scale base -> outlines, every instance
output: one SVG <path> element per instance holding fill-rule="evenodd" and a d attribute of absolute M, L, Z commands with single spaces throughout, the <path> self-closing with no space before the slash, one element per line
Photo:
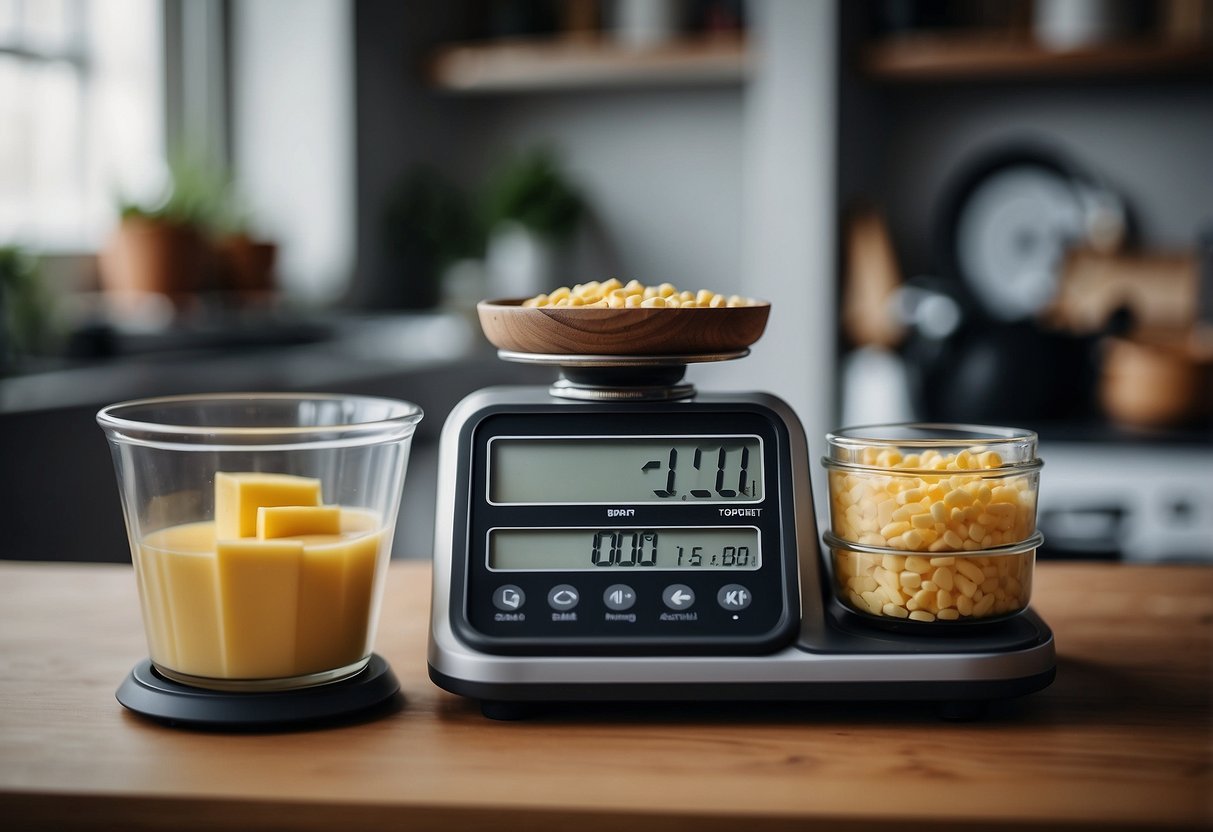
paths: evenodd
<path fill-rule="evenodd" d="M 116 692 L 116 697 L 121 704 L 132 711 L 161 722 L 188 727 L 244 729 L 282 728 L 352 716 L 387 703 L 397 697 L 401 686 L 387 662 L 377 654 L 373 654 L 365 668 L 351 677 L 332 683 L 286 691 L 264 692 L 229 692 L 201 689 L 169 680 L 154 670 L 149 659 L 144 659 L 135 666 Z"/>
<path fill-rule="evenodd" d="M 641 657 L 611 666 L 611 680 L 586 678 L 594 671 L 592 659 L 547 657 L 532 664 L 526 656 L 493 656 L 469 651 L 458 666 L 478 670 L 478 678 L 459 678 L 430 663 L 429 676 L 440 688 L 479 701 L 485 717 L 501 720 L 520 719 L 543 711 L 543 707 L 588 702 L 729 702 L 760 701 L 786 703 L 918 702 L 931 704 L 942 719 L 978 719 L 991 702 L 1025 696 L 1050 686 L 1057 672 L 1052 631 L 1033 610 L 985 628 L 928 637 L 906 635 L 862 626 L 862 621 L 826 615 L 820 610 L 809 619 L 817 624 L 796 643 L 768 656 Z M 668 675 L 669 670 L 685 662 L 688 672 Z M 525 682 L 513 681 L 521 675 L 531 677 Z M 653 677 L 665 673 L 667 678 L 656 682 Z"/>
<path fill-rule="evenodd" d="M 948 720 L 969 720 L 981 717 L 990 702 L 1021 697 L 1046 688 L 1055 680 L 1055 667 L 1029 677 L 1000 680 L 975 680 L 967 682 L 816 682 L 661 684 L 623 684 L 602 691 L 602 686 L 553 685 L 512 686 L 508 691 L 497 685 L 467 682 L 446 677 L 430 667 L 432 681 L 444 689 L 480 701 L 482 715 L 493 720 L 519 720 L 541 713 L 544 705 L 597 702 L 728 702 L 759 701 L 789 703 L 820 702 L 924 702 L 933 704 L 940 718 Z"/>

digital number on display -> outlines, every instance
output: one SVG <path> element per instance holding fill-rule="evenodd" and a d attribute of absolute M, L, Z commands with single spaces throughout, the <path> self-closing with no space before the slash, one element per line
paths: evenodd
<path fill-rule="evenodd" d="M 488 564 L 489 569 L 514 571 L 543 570 L 651 569 L 660 570 L 728 569 L 753 570 L 760 568 L 759 531 L 753 527 L 724 528 L 586 529 L 494 529 L 489 533 Z"/>
<path fill-rule="evenodd" d="M 762 500 L 762 442 L 756 435 L 731 437 L 710 437 L 627 439 L 576 438 L 496 438 L 490 442 L 489 501 L 500 504 L 539 503 L 752 502 Z"/>

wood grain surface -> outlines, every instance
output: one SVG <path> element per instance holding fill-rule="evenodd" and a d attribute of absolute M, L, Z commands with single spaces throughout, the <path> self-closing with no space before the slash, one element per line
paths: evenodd
<path fill-rule="evenodd" d="M 480 323 L 487 338 L 496 348 L 529 353 L 588 355 L 671 355 L 728 352 L 748 348 L 763 335 L 771 309 L 769 302 L 746 306 L 718 308 L 661 309 L 651 308 L 612 309 L 547 307 L 523 307 L 516 301 L 481 301 L 477 306 Z"/>
<path fill-rule="evenodd" d="M 970 82 L 976 79 L 1082 78 L 1197 76 L 1207 75 L 1211 62 L 1210 51 L 1200 39 L 1191 43 L 1158 39 L 1100 44 L 1089 47 L 1060 50 L 1014 38 L 959 31 L 955 33 L 925 33 L 915 36 L 900 36 L 870 43 L 862 51 L 860 62 L 863 72 L 871 78 L 891 82 L 935 81 L 940 82 Z"/>
<path fill-rule="evenodd" d="M 680 41 L 639 50 L 614 43 L 611 39 L 560 38 L 453 44 L 440 48 L 431 62 L 430 74 L 433 85 L 449 92 L 476 94 L 613 88 L 727 84 L 744 80 L 748 64 L 744 40 L 715 32 L 709 39 Z"/>
<path fill-rule="evenodd" d="M 0 829 L 490 829 L 496 830 L 741 829 L 1210 828 L 1213 823 L 1213 570 L 1197 567 L 1040 564 L 1034 605 L 1055 629 L 1059 656 L 1058 681 L 1040 694 L 996 706 L 986 721 L 943 723 L 925 705 L 787 704 L 568 706 L 519 723 L 487 722 L 474 703 L 447 694 L 429 683 L 424 666 L 430 572 L 425 564 L 396 563 L 390 572 L 377 645 L 402 680 L 405 702 L 372 720 L 291 733 L 223 733 L 165 728 L 126 711 L 114 700 L 114 689 L 144 651 L 132 573 L 124 566 L 0 563 Z"/>

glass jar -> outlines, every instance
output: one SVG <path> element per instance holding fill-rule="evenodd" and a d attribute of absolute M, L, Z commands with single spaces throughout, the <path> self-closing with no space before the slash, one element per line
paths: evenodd
<path fill-rule="evenodd" d="M 850 543 L 827 532 L 825 542 L 830 554 L 835 598 L 854 612 L 890 621 L 903 620 L 912 623 L 963 623 L 992 621 L 1013 616 L 1027 608 L 1031 595 L 1036 549 L 1043 538 L 1037 533 L 1018 544 L 957 554 L 925 555 L 908 554 Z"/>
<path fill-rule="evenodd" d="M 827 436 L 828 454 L 822 461 L 829 473 L 830 531 L 824 536 L 831 563 L 835 596 L 841 603 L 862 614 L 924 623 L 987 620 L 1013 615 L 1026 608 L 1031 589 L 1035 550 L 1042 539 L 1036 529 L 1037 495 L 1041 462 L 1036 455 L 1037 438 L 1034 432 L 1010 428 L 938 424 L 900 424 L 842 429 Z"/>

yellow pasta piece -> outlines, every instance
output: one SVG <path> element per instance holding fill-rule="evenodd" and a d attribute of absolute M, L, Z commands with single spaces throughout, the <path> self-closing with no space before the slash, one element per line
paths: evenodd
<path fill-rule="evenodd" d="M 721 308 L 757 305 L 757 301 L 736 295 L 726 297 L 711 290 L 701 289 L 697 291 L 681 290 L 667 282 L 654 286 L 647 286 L 634 279 L 624 285 L 616 277 L 601 282 L 595 281 L 560 287 L 549 293 L 542 293 L 523 301 L 522 306 L 530 308 L 569 307 L 588 308 Z M 661 300 L 665 303 L 645 303 L 650 300 Z"/>

